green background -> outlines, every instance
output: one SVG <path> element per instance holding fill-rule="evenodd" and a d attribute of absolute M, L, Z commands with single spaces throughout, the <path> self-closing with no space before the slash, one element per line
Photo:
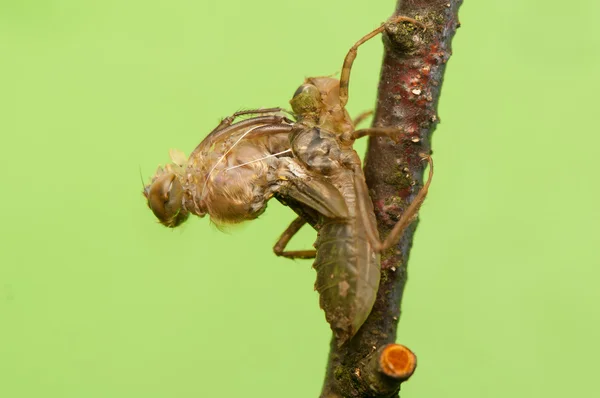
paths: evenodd
<path fill-rule="evenodd" d="M 0 0 L 0 148 L 2 159 L 0 210 L 0 397 L 98 398 L 237 397 L 316 397 L 322 383 L 330 333 L 313 290 L 315 275 L 310 262 L 274 258 L 270 248 L 294 214 L 274 201 L 261 219 L 221 232 L 204 219 L 193 219 L 173 232 L 158 225 L 141 196 L 140 168 L 146 181 L 173 147 L 188 153 L 221 118 L 242 108 L 284 106 L 305 76 L 336 74 L 350 44 L 392 14 L 393 0 L 364 2 L 308 0 L 300 2 L 267 1 Z M 454 40 L 454 54 L 447 69 L 439 111 L 442 122 L 433 139 L 436 172 L 412 252 L 398 341 L 411 347 L 419 356 L 419 369 L 403 389 L 403 397 L 590 397 L 597 391 L 600 315 L 597 160 L 600 137 L 597 125 L 600 60 L 599 2 L 487 1 L 467 0 L 459 13 L 462 25 Z M 380 39 L 361 48 L 354 70 L 349 109 L 354 114 L 373 107 L 382 52 Z M 296 248 L 311 246 L 315 234 L 307 229 L 293 243 Z"/>

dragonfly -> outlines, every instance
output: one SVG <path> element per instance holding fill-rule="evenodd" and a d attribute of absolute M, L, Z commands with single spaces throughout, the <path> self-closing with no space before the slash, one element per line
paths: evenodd
<path fill-rule="evenodd" d="M 333 195 L 340 195 L 326 183 L 320 184 L 321 178 L 305 170 L 291 154 L 289 135 L 293 125 L 291 120 L 272 113 L 281 112 L 280 107 L 239 112 L 227 118 L 198 145 L 187 159 L 181 151 L 171 151 L 171 163 L 159 168 L 143 192 L 149 207 L 163 225 L 174 228 L 182 224 L 192 214 L 201 217 L 208 215 L 216 225 L 233 224 L 254 219 L 263 213 L 269 200 L 276 194 L 305 204 L 328 216 L 336 214 L 335 209 L 330 209 L 331 200 L 323 198 L 317 203 L 318 192 L 329 192 Z M 264 114 L 236 123 L 231 123 L 235 118 L 250 114 Z"/>
<path fill-rule="evenodd" d="M 368 317 L 375 301 L 380 279 L 380 253 L 394 244 L 414 219 L 428 191 L 433 173 L 432 159 L 427 153 L 421 157 L 430 164 L 428 178 L 396 225 L 382 242 L 379 237 L 372 203 L 370 199 L 359 156 L 353 148 L 355 140 L 368 136 L 385 136 L 397 141 L 411 137 L 394 128 L 377 128 L 355 129 L 357 122 L 364 119 L 364 114 L 353 121 L 346 110 L 351 70 L 359 46 L 382 32 L 387 24 L 408 22 L 424 28 L 421 22 L 402 16 L 394 18 L 363 37 L 353 45 L 345 57 L 340 78 L 326 77 L 308 78 L 295 92 L 290 102 L 293 114 L 288 114 L 281 108 L 256 109 L 238 112 L 224 119 L 196 148 L 188 158 L 177 152 L 171 153 L 172 163 L 159 170 L 144 191 L 149 206 L 162 224 L 168 227 L 176 227 L 185 221 L 190 213 L 202 217 L 208 214 L 215 223 L 235 223 L 254 219 L 263 213 L 269 200 L 274 197 L 294 210 L 299 215 L 287 228 L 274 246 L 274 254 L 288 258 L 315 258 L 313 266 L 317 272 L 315 288 L 320 293 L 320 305 L 339 345 L 344 344 L 354 336 Z M 307 222 L 318 232 L 313 250 L 286 251 L 289 241 Z M 239 117 L 249 117 L 244 120 L 235 122 Z"/>

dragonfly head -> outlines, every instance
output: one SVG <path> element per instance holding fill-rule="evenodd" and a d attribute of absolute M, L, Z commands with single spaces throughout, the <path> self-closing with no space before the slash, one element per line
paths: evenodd
<path fill-rule="evenodd" d="M 321 112 L 322 106 L 322 100 L 320 91 L 314 84 L 307 83 L 300 86 L 296 91 L 290 101 L 290 104 L 295 114 L 300 118 L 318 118 Z"/>
<path fill-rule="evenodd" d="M 149 207 L 158 219 L 160 223 L 170 228 L 175 228 L 184 222 L 188 218 L 189 213 L 183 206 L 183 188 L 176 174 L 168 169 L 167 170 L 159 169 L 149 185 L 146 186 L 143 193 L 146 198 Z"/>
<path fill-rule="evenodd" d="M 330 77 L 314 77 L 306 79 L 306 82 L 315 87 L 320 94 L 319 99 L 322 108 L 329 111 L 340 109 L 341 107 L 339 95 L 340 87 L 340 80 Z"/>

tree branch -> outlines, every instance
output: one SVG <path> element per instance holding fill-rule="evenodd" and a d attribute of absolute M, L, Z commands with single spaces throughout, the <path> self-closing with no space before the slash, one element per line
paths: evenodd
<path fill-rule="evenodd" d="M 370 138 L 366 160 L 365 173 L 374 205 L 381 237 L 385 237 L 413 199 L 421 185 L 425 166 L 419 155 L 430 152 L 430 137 L 439 119 L 436 112 L 445 65 L 451 54 L 451 40 L 459 25 L 457 13 L 462 0 L 399 0 L 395 13 L 417 19 L 428 27 L 425 31 L 409 23 L 398 24 L 384 34 L 385 51 L 379 86 L 376 111 L 373 126 L 378 127 L 393 127 L 411 135 L 412 139 L 397 144 L 386 138 Z M 401 382 L 407 379 L 414 370 L 416 359 L 411 362 L 411 351 L 394 343 L 400 311 L 400 305 L 406 280 L 406 266 L 416 225 L 414 221 L 396 246 L 382 254 L 382 275 L 376 302 L 370 316 L 354 338 L 340 348 L 334 338 L 331 343 L 326 377 L 321 398 L 358 397 L 397 397 Z"/>

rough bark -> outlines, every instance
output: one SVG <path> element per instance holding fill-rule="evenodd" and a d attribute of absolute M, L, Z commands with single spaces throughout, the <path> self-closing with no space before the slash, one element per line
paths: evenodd
<path fill-rule="evenodd" d="M 410 23 L 402 23 L 387 30 L 384 36 L 385 51 L 379 86 L 375 116 L 373 125 L 377 127 L 395 127 L 412 137 L 397 144 L 386 138 L 370 138 L 366 160 L 365 173 L 374 205 L 381 237 L 385 237 L 415 196 L 422 184 L 425 164 L 419 155 L 430 152 L 430 138 L 439 120 L 436 112 L 445 65 L 451 55 L 451 40 L 459 25 L 457 13 L 462 0 L 399 0 L 394 15 L 403 15 L 417 19 L 426 25 L 426 31 Z M 371 314 L 356 336 L 340 348 L 334 339 L 331 344 L 326 376 L 321 397 L 326 398 L 357 397 L 397 397 L 401 383 L 405 378 L 391 377 L 382 372 L 382 353 L 389 344 L 395 341 L 403 291 L 407 278 L 406 266 L 417 222 L 413 222 L 396 246 L 382 254 L 382 273 L 377 299 Z"/>

